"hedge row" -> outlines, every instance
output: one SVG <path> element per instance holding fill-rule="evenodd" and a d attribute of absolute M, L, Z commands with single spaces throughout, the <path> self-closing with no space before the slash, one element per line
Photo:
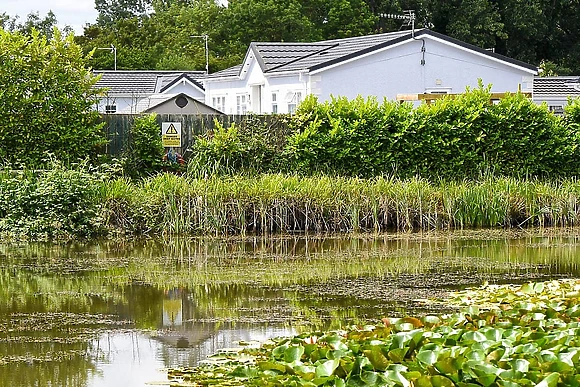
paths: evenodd
<path fill-rule="evenodd" d="M 476 178 L 485 175 L 550 177 L 554 178 L 577 175 L 580 171 L 579 143 L 580 101 L 571 101 L 563 117 L 554 116 L 545 105 L 537 105 L 520 93 L 509 95 L 496 103 L 490 103 L 490 87 L 478 87 L 454 98 L 446 98 L 414 108 L 411 104 L 401 104 L 385 100 L 380 104 L 375 97 L 350 99 L 339 97 L 323 103 L 311 96 L 304 101 L 290 121 L 291 131 L 282 148 L 273 145 L 261 135 L 238 132 L 235 127 L 222 128 L 202 137 L 194 144 L 190 172 L 207 176 L 215 173 L 278 172 L 297 172 L 304 175 L 325 174 L 362 177 L 385 176 L 455 179 Z"/>

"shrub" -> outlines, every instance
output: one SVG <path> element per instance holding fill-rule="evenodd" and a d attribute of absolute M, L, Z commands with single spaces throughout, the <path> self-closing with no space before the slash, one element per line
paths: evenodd
<path fill-rule="evenodd" d="M 51 169 L 44 171 L 33 171 L 29 170 L 15 171 L 3 170 L 0 174 L 0 234 L 37 239 L 47 239 L 97 236 L 102 230 L 102 224 L 100 216 L 100 205 L 98 201 L 99 175 L 90 172 L 82 168 L 76 169 L 66 169 L 61 163 L 53 162 Z"/>
<path fill-rule="evenodd" d="M 192 153 L 188 163 L 188 174 L 197 177 L 238 173 L 253 174 L 264 172 L 274 168 L 277 152 L 275 146 L 267 143 L 264 137 L 258 133 L 247 132 L 242 134 L 238 131 L 238 127 L 233 122 L 227 129 L 216 121 L 215 130 L 197 138 L 191 149 Z"/>
<path fill-rule="evenodd" d="M 125 169 L 128 175 L 134 177 L 140 177 L 150 175 L 159 171 L 161 167 L 164 154 L 164 149 L 161 137 L 161 131 L 156 119 L 156 114 L 150 114 L 136 118 L 130 132 L 130 140 L 123 158 L 125 161 Z"/>

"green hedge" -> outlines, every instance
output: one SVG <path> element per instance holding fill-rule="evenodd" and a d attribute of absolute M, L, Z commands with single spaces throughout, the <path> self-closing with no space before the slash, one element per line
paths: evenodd
<path fill-rule="evenodd" d="M 384 101 L 380 104 L 373 98 L 348 100 L 344 98 L 333 98 L 330 102 L 319 103 L 315 97 L 309 97 L 299 108 L 293 122 L 295 133 L 288 138 L 285 154 L 291 168 L 305 174 L 320 172 L 350 176 L 370 177 L 380 175 L 395 175 L 403 178 L 418 175 L 425 178 L 464 179 L 490 174 L 513 176 L 561 177 L 579 174 L 580 168 L 578 155 L 580 112 L 580 104 L 572 101 L 563 119 L 553 115 L 545 105 L 536 105 L 522 94 L 512 94 L 494 104 L 490 103 L 490 87 L 479 87 L 454 98 L 445 98 L 414 108 L 409 104 Z"/>

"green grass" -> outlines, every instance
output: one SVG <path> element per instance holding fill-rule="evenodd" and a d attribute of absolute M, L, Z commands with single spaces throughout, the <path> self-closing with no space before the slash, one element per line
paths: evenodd
<path fill-rule="evenodd" d="M 107 226 L 125 233 L 186 234 L 223 234 L 302 232 L 369 232 L 494 228 L 547 227 L 554 226 L 569 227 L 578 224 L 579 211 L 580 183 L 572 179 L 561 181 L 519 180 L 511 178 L 489 178 L 479 181 L 448 182 L 434 183 L 418 178 L 403 180 L 384 178 L 371 179 L 322 177 L 304 177 L 270 174 L 253 177 L 234 176 L 205 179 L 194 179 L 165 174 L 150 178 L 138 183 L 122 180 L 108 181 L 101 190 Z"/>

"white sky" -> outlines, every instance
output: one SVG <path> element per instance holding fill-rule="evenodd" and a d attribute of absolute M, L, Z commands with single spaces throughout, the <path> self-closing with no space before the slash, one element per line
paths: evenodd
<path fill-rule="evenodd" d="M 96 23 L 97 12 L 94 7 L 94 0 L 0 0 L 0 14 L 5 12 L 12 17 L 18 15 L 20 22 L 25 21 L 27 16 L 31 12 L 38 12 L 41 18 L 44 18 L 51 9 L 56 17 L 61 28 L 67 25 L 71 26 L 74 30 L 76 35 L 81 35 L 83 32 L 83 26 L 88 23 Z"/>

